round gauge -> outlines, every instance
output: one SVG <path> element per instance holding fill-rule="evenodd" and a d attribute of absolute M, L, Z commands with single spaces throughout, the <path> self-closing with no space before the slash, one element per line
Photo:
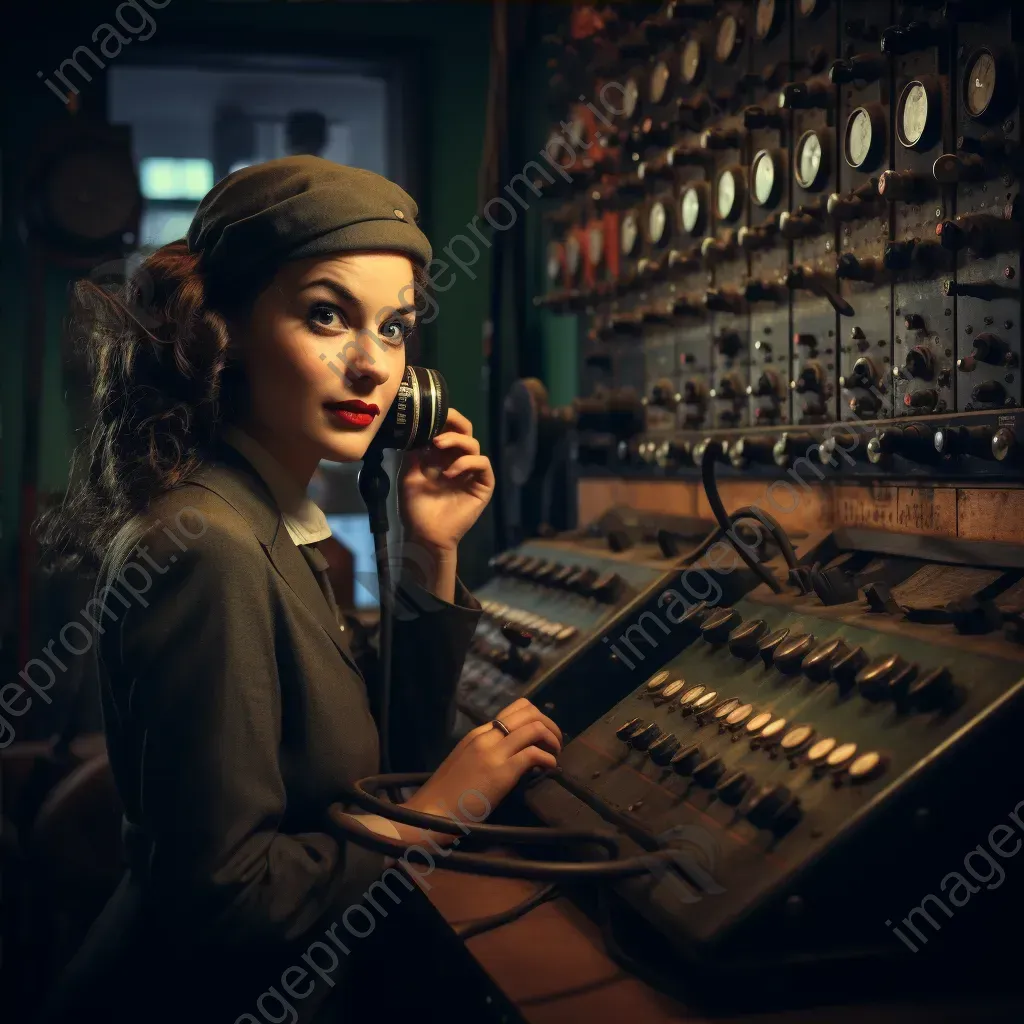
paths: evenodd
<path fill-rule="evenodd" d="M 806 191 L 818 191 L 823 187 L 828 177 L 829 167 L 827 142 L 820 131 L 811 129 L 802 135 L 796 145 L 795 168 L 795 178 L 798 185 Z"/>
<path fill-rule="evenodd" d="M 723 171 L 718 180 L 716 192 L 716 207 L 719 217 L 723 220 L 729 222 L 737 220 L 742 213 L 743 201 L 743 183 L 740 170 L 736 168 L 728 168 Z"/>
<path fill-rule="evenodd" d="M 990 104 L 995 93 L 996 81 L 996 63 L 993 54 L 987 50 L 981 50 L 971 58 L 971 62 L 966 73 L 964 83 L 964 102 L 969 114 L 974 117 L 982 117 Z"/>
<path fill-rule="evenodd" d="M 751 197 L 754 204 L 760 207 L 774 206 L 779 200 L 783 177 L 777 155 L 767 150 L 760 150 L 754 157 L 751 167 Z"/>
<path fill-rule="evenodd" d="M 648 234 L 653 245 L 661 245 L 666 239 L 667 212 L 664 203 L 660 201 L 654 201 L 650 208 L 648 218 Z"/>
<path fill-rule="evenodd" d="M 575 279 L 579 271 L 580 266 L 581 248 L 579 240 L 575 234 L 571 234 L 566 238 L 565 245 L 565 254 L 567 270 L 571 278 Z"/>
<path fill-rule="evenodd" d="M 703 234 L 706 205 L 704 195 L 704 189 L 700 184 L 687 187 L 682 193 L 679 203 L 679 222 L 687 233 L 694 236 Z"/>
<path fill-rule="evenodd" d="M 561 278 L 562 268 L 563 249 L 561 244 L 554 241 L 548 244 L 546 269 L 549 282 L 556 283 Z"/>
<path fill-rule="evenodd" d="M 963 101 L 969 116 L 984 122 L 999 121 L 1015 104 L 1016 90 L 1012 62 L 997 52 L 982 47 L 969 56 L 963 81 Z"/>
<path fill-rule="evenodd" d="M 856 108 L 850 115 L 846 124 L 844 144 L 844 157 L 850 167 L 864 171 L 871 171 L 877 166 L 885 147 L 885 116 L 880 106 L 873 105 Z"/>
<path fill-rule="evenodd" d="M 728 14 L 721 19 L 715 41 L 715 59 L 721 63 L 726 63 L 734 59 L 742 43 L 742 28 L 738 19 L 734 15 Z"/>
<path fill-rule="evenodd" d="M 639 86 L 634 76 L 627 79 L 623 92 L 623 107 L 622 116 L 628 119 L 632 119 L 636 111 L 639 99 Z"/>
<path fill-rule="evenodd" d="M 938 141 L 941 104 L 939 89 L 928 80 L 916 80 L 908 83 L 901 94 L 897 108 L 896 133 L 901 144 L 907 148 L 926 150 L 930 148 Z"/>
<path fill-rule="evenodd" d="M 627 256 L 632 255 L 636 247 L 638 236 L 638 227 L 636 215 L 632 212 L 628 212 L 623 216 L 620 228 L 620 249 L 622 254 Z"/>
<path fill-rule="evenodd" d="M 691 36 L 686 40 L 681 53 L 680 66 L 681 78 L 686 85 L 696 85 L 703 73 L 703 54 L 700 40 Z"/>
<path fill-rule="evenodd" d="M 648 83 L 648 93 L 651 104 L 657 104 L 663 102 L 671 75 L 668 63 L 659 60 L 652 68 Z"/>
<path fill-rule="evenodd" d="M 594 267 L 599 266 L 603 260 L 604 256 L 604 230 L 600 227 L 592 227 L 588 230 L 587 237 L 587 254 L 589 263 Z"/>
<path fill-rule="evenodd" d="M 755 18 L 755 30 L 758 40 L 765 40 L 776 33 L 780 25 L 782 12 L 782 5 L 775 0 L 758 0 Z"/>

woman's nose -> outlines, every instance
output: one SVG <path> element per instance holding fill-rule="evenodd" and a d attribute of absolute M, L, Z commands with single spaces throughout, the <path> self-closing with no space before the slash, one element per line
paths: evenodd
<path fill-rule="evenodd" d="M 346 347 L 346 376 L 355 387 L 372 388 L 382 384 L 390 377 L 386 365 L 381 359 L 375 358 L 372 350 L 376 347 L 370 332 L 361 332 L 355 343 Z"/>

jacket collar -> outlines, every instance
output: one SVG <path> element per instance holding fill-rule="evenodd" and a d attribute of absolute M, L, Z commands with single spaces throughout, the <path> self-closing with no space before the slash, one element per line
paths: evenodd
<path fill-rule="evenodd" d="M 276 570 L 296 595 L 320 623 L 343 657 L 358 671 L 338 622 L 315 578 L 309 563 L 292 540 L 284 526 L 281 513 L 269 489 L 254 466 L 235 448 L 222 441 L 217 443 L 204 463 L 188 480 L 217 494 L 226 501 L 247 521 Z"/>

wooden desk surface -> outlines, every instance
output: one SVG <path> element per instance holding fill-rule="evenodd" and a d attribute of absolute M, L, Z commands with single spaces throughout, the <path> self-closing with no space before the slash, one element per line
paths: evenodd
<path fill-rule="evenodd" d="M 691 1024 L 847 1024 L 973 1024 L 1024 1021 L 1024 1001 L 997 995 L 983 1005 L 941 998 L 928 1006 L 919 1000 L 900 1004 L 820 1007 L 794 1011 L 717 1016 L 695 1011 L 658 992 L 620 968 L 605 953 L 598 928 L 577 908 L 565 898 L 541 905 L 519 920 L 469 940 L 466 945 L 472 955 L 530 1024 L 620 1024 L 623 1020 L 657 1024 L 670 1021 Z M 440 869 L 431 874 L 429 898 L 449 924 L 456 925 L 507 910 L 528 897 L 538 883 L 458 874 Z"/>

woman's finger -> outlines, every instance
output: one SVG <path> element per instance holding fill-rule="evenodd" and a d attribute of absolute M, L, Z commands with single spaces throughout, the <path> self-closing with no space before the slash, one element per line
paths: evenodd
<path fill-rule="evenodd" d="M 502 720 L 511 731 L 522 727 L 532 721 L 540 721 L 557 737 L 560 744 L 563 739 L 560 728 L 553 720 L 531 704 L 526 708 L 522 708 L 510 714 Z"/>
<path fill-rule="evenodd" d="M 472 436 L 473 430 L 471 421 L 457 410 L 453 408 L 449 408 L 448 417 L 444 426 L 444 431 L 452 431 L 467 435 Z"/>
<path fill-rule="evenodd" d="M 493 470 L 488 457 L 479 455 L 466 455 L 458 458 L 442 471 L 441 475 L 452 480 L 463 473 L 470 472 L 479 474 L 488 483 L 493 483 Z"/>
<path fill-rule="evenodd" d="M 501 710 L 496 717 L 504 722 L 506 717 L 526 707 L 535 707 L 526 697 L 520 697 Z"/>
<path fill-rule="evenodd" d="M 559 766 L 556 757 L 548 751 L 538 747 L 527 747 L 509 759 L 509 764 L 515 771 L 518 779 L 532 768 L 555 769 Z"/>
<path fill-rule="evenodd" d="M 470 435 L 454 432 L 445 432 L 436 436 L 433 441 L 435 448 L 448 451 L 463 451 L 470 454 L 480 454 L 480 442 Z"/>
<path fill-rule="evenodd" d="M 538 746 L 549 751 L 556 756 L 561 750 L 561 745 L 557 737 L 543 722 L 533 721 L 519 728 L 512 730 L 508 736 L 503 738 L 494 750 L 505 759 L 509 759 L 521 750 L 528 746 Z"/>

